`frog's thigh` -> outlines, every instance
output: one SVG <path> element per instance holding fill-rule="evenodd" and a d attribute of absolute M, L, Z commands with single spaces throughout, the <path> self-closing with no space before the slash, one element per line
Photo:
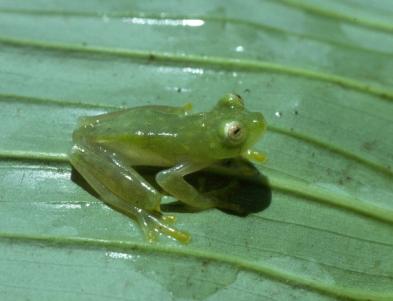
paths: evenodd
<path fill-rule="evenodd" d="M 208 208 L 215 207 L 215 201 L 211 198 L 198 192 L 194 187 L 184 180 L 184 176 L 188 174 L 192 173 L 206 167 L 206 165 L 200 165 L 193 163 L 184 163 L 162 171 L 157 174 L 156 179 L 157 183 L 167 192 L 179 200 L 195 208 L 204 209 Z"/>
<path fill-rule="evenodd" d="M 140 175 L 131 167 L 126 164 L 121 158 L 115 157 L 111 154 L 102 150 L 92 150 L 88 147 L 82 148 L 76 148 L 74 147 L 70 156 L 71 163 L 95 190 L 99 192 L 101 186 L 104 186 L 111 193 L 116 196 L 116 203 L 121 202 L 125 202 L 130 203 L 138 208 L 159 211 L 160 202 L 162 195 L 155 189 Z M 104 201 L 111 205 L 116 206 L 113 202 L 113 198 L 105 197 L 107 194 L 101 196 Z"/>
<path fill-rule="evenodd" d="M 71 161 L 73 165 L 84 178 L 100 196 L 106 203 L 118 210 L 120 210 L 129 216 L 133 218 L 137 217 L 139 208 L 135 206 L 128 202 L 126 202 L 118 197 L 113 193 L 102 183 L 98 180 L 95 174 L 96 170 L 90 168 L 88 164 L 85 160 L 84 156 L 80 156 L 74 151 L 71 156 Z"/>

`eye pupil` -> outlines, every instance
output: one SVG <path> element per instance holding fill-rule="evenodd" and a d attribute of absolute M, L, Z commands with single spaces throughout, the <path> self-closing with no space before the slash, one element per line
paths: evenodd
<path fill-rule="evenodd" d="M 233 143 L 237 144 L 242 142 L 244 137 L 244 131 L 240 123 L 236 121 L 230 121 L 232 122 L 228 122 L 225 126 L 225 135 L 228 140 L 232 143 Z"/>

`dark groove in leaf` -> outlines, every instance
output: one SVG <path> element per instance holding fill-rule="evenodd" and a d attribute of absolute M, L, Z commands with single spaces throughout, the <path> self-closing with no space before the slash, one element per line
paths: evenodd
<path fill-rule="evenodd" d="M 366 51 L 374 54 L 393 56 L 393 53 L 380 50 L 367 48 L 356 45 L 348 44 L 314 35 L 310 34 L 302 34 L 297 32 L 275 27 L 265 24 L 261 24 L 256 22 L 245 20 L 228 17 L 212 16 L 185 15 L 161 14 L 144 13 L 127 11 L 117 12 L 104 12 L 100 13 L 96 12 L 82 12 L 65 10 L 61 11 L 45 10 L 17 9 L 4 8 L 0 9 L 0 13 L 46 16 L 67 17 L 103 18 L 101 17 L 116 18 L 120 18 L 124 17 L 131 18 L 133 17 L 138 18 L 146 18 L 159 20 L 168 19 L 175 20 L 194 19 L 198 19 L 206 21 L 213 21 L 225 23 L 232 23 L 259 29 L 259 30 L 278 33 L 287 35 L 291 35 L 303 39 L 304 38 L 349 49 Z"/>
<path fill-rule="evenodd" d="M 160 244 L 146 244 L 128 241 L 113 241 L 101 239 L 51 236 L 33 236 L 8 233 L 0 233 L 0 238 L 12 241 L 17 241 L 25 243 L 33 243 L 42 244 L 53 247 L 64 246 L 76 246 L 80 248 L 86 248 L 119 249 L 123 251 L 130 252 L 137 250 L 147 252 L 154 252 L 215 261 L 230 265 L 248 271 L 264 275 L 272 279 L 297 287 L 301 286 L 320 293 L 342 299 L 359 300 L 392 300 L 393 296 L 392 292 L 385 292 L 373 293 L 366 290 L 360 290 L 328 285 L 322 282 L 297 276 L 269 266 L 240 259 L 236 257 L 219 253 L 202 251 L 188 247 L 173 247 Z"/>
<path fill-rule="evenodd" d="M 11 94 L 4 94 L 0 93 L 0 102 L 4 102 L 15 103 L 16 101 L 19 103 L 45 105 L 62 107 L 75 108 L 85 108 L 98 109 L 102 108 L 107 109 L 120 109 L 122 108 L 112 106 L 97 104 L 92 104 L 80 102 L 76 100 L 60 100 L 54 99 L 40 98 L 31 96 L 27 96 Z"/>
<path fill-rule="evenodd" d="M 354 18 L 353 16 L 344 14 L 339 12 L 330 10 L 323 8 L 323 9 L 317 6 L 304 3 L 294 0 L 278 0 L 285 4 L 320 16 L 327 17 L 334 19 L 340 20 L 367 28 L 374 29 L 386 32 L 391 33 L 393 32 L 393 25 L 387 23 L 381 22 L 377 22 L 373 20 L 363 19 L 359 17 Z"/>
<path fill-rule="evenodd" d="M 363 157 L 355 154 L 344 149 L 338 147 L 332 144 L 298 132 L 288 130 L 272 126 L 269 126 L 269 130 L 299 139 L 304 141 L 318 146 L 322 148 L 341 155 L 348 158 L 363 164 L 369 167 L 390 177 L 393 178 L 393 171 L 376 162 L 374 162 Z"/>
<path fill-rule="evenodd" d="M 303 224 L 281 220 L 274 219 L 259 215 L 255 214 L 252 214 L 252 216 L 258 219 L 261 219 L 281 224 L 285 224 L 292 225 L 318 231 L 327 233 L 352 239 L 360 241 L 374 244 L 378 244 L 384 246 L 393 247 L 393 244 L 388 243 L 380 241 L 365 239 L 360 237 L 349 235 L 343 233 L 325 229 Z"/>
<path fill-rule="evenodd" d="M 184 56 L 154 52 L 138 51 L 132 51 L 125 49 L 117 48 L 87 47 L 58 43 L 42 42 L 31 40 L 15 39 L 7 37 L 0 37 L 0 43 L 17 47 L 29 47 L 54 51 L 58 51 L 76 53 L 91 53 L 103 55 L 122 57 L 127 57 L 131 59 L 138 59 L 148 61 L 151 56 L 155 57 L 154 62 L 158 62 L 176 64 L 185 64 L 199 66 L 206 66 L 212 68 L 218 68 L 221 70 L 233 70 L 249 72 L 263 72 L 267 71 L 297 76 L 328 82 L 350 89 L 377 96 L 382 100 L 393 101 L 393 90 L 383 88 L 341 76 L 298 68 L 254 60 L 236 59 L 232 59 L 217 57 L 205 57 L 193 55 L 186 55 Z"/>
<path fill-rule="evenodd" d="M 338 195 L 326 190 L 322 189 L 317 186 L 296 180 L 292 180 L 284 178 L 269 176 L 269 182 L 272 188 L 285 192 L 300 196 L 326 204 L 332 206 L 344 209 L 354 213 L 360 214 L 366 217 L 375 219 L 389 224 L 393 224 L 393 211 L 386 208 L 383 208 L 369 204 L 354 198 Z"/>

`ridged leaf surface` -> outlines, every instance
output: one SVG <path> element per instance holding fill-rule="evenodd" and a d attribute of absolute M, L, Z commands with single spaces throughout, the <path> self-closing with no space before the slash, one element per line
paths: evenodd
<path fill-rule="evenodd" d="M 308 300 L 393 300 L 393 6 L 391 1 L 289 0 L 271 1 L 137 1 L 115 0 L 60 1 L 48 0 L 22 1 L 0 0 L 0 255 L 0 300 Z M 164 238 L 157 244 L 146 243 L 139 229 L 133 221 L 109 208 L 70 180 L 71 168 L 66 157 L 71 145 L 71 134 L 80 116 L 96 114 L 117 108 L 153 104 L 180 105 L 192 101 L 195 111 L 209 110 L 222 95 L 231 91 L 241 94 L 250 110 L 263 112 L 269 125 L 268 132 L 256 147 L 268 154 L 268 163 L 256 166 L 269 180 L 272 191 L 271 205 L 265 210 L 240 218 L 214 209 L 199 213 L 177 213 L 178 227 L 192 233 L 192 242 L 185 246 Z"/>

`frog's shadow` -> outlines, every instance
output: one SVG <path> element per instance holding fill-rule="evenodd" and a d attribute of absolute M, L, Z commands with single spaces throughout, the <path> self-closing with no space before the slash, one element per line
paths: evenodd
<path fill-rule="evenodd" d="M 221 171 L 214 170 L 213 173 L 210 169 L 199 171 L 185 177 L 186 180 L 196 188 L 199 192 L 214 195 L 214 197 L 220 200 L 223 205 L 218 209 L 229 214 L 241 216 L 246 216 L 249 214 L 259 212 L 267 208 L 271 202 L 271 189 L 267 178 L 253 165 L 247 161 L 241 159 L 221 161 L 217 166 Z M 140 166 L 135 168 L 150 184 L 161 192 L 163 191 L 157 184 L 154 178 L 157 172 L 161 170 L 160 168 L 143 166 Z M 77 171 L 73 167 L 71 175 L 71 180 L 93 196 L 100 199 L 100 197 L 96 192 Z M 179 201 L 175 202 L 161 204 L 161 208 L 163 212 L 195 212 L 196 210 Z M 236 172 L 228 174 L 228 170 L 233 170 Z"/>
<path fill-rule="evenodd" d="M 222 202 L 223 206 L 216 208 L 226 213 L 241 216 L 247 216 L 248 214 L 260 212 L 267 208 L 271 202 L 271 189 L 267 177 L 262 174 L 255 166 L 248 161 L 241 159 L 233 159 L 223 161 L 219 163 L 219 167 L 224 169 L 220 172 L 213 172 L 209 169 L 194 173 L 185 177 L 186 180 L 196 188 L 199 192 L 208 194 L 212 191 L 219 191 L 213 195 Z M 179 201 L 161 205 L 162 211 L 181 212 L 191 212 L 196 211 Z M 234 170 L 234 173 L 226 173 L 230 170 Z"/>

